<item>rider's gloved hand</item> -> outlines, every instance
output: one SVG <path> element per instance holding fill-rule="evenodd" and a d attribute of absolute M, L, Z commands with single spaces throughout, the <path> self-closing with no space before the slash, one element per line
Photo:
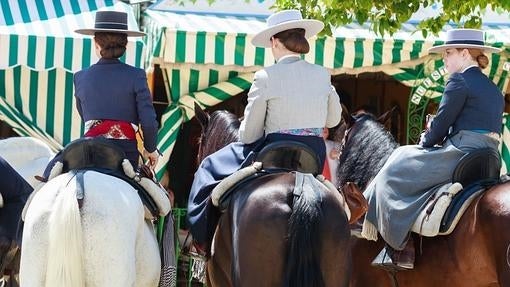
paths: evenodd
<path fill-rule="evenodd" d="M 152 152 L 146 152 L 148 151 L 144 150 L 144 157 L 148 159 L 149 162 L 148 163 L 150 167 L 150 168 L 154 170 L 158 162 L 158 161 L 160 154 L 158 150 L 156 148 L 156 150 Z"/>

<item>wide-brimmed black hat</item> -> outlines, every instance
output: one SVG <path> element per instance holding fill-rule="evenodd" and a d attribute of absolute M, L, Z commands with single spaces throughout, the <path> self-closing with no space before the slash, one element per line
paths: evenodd
<path fill-rule="evenodd" d="M 127 17 L 127 13 L 123 12 L 113 11 L 97 11 L 95 19 L 95 25 L 93 29 L 79 29 L 74 31 L 77 33 L 87 35 L 93 35 L 97 32 L 122 33 L 130 36 L 144 36 L 145 33 L 138 31 L 128 30 Z"/>

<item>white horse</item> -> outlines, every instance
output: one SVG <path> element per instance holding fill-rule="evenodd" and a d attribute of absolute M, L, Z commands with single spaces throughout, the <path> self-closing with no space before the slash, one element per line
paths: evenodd
<path fill-rule="evenodd" d="M 0 156 L 6 160 L 34 189 L 40 182 L 35 179 L 34 175 L 42 175 L 43 172 L 47 164 L 54 156 L 54 152 L 43 142 L 35 138 L 25 137 L 14 137 L 0 140 Z M 19 265 L 11 265 L 12 271 L 11 276 L 0 276 L 0 286 L 17 286 Z M 14 262 L 10 262 L 9 264 L 18 264 Z"/>
<path fill-rule="evenodd" d="M 42 175 L 45 168 L 48 163 L 53 157 L 55 153 L 42 141 L 38 139 L 29 137 L 13 137 L 0 140 L 0 156 L 4 158 L 34 189 L 40 182 L 33 177 L 36 175 Z"/>
<path fill-rule="evenodd" d="M 77 181 L 72 171 L 58 176 L 51 180 L 35 193 L 26 213 L 21 252 L 20 281 L 22 287 L 62 286 L 91 287 L 122 286 L 153 287 L 158 285 L 160 274 L 161 263 L 158 246 L 153 228 L 144 220 L 144 208 L 136 190 L 123 180 L 93 171 L 87 171 L 83 176 L 85 198 L 80 209 L 76 198 Z"/>

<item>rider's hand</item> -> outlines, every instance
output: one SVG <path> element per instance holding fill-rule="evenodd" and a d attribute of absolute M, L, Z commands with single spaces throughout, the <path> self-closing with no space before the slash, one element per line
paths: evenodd
<path fill-rule="evenodd" d="M 149 163 L 150 168 L 154 170 L 158 162 L 159 157 L 160 155 L 158 150 L 156 148 L 156 150 L 150 153 L 146 151 L 144 151 L 144 156 L 149 159 L 148 165 Z"/>
<path fill-rule="evenodd" d="M 425 131 L 421 133 L 420 138 L 418 145 L 422 146 L 424 141 L 425 141 L 425 136 L 427 132 Z"/>

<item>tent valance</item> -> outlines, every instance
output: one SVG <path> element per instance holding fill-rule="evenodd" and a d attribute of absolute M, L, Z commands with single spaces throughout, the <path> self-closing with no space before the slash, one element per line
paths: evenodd
<path fill-rule="evenodd" d="M 250 42 L 254 34 L 263 29 L 266 25 L 264 18 L 254 17 L 242 17 L 154 11 L 149 9 L 145 15 L 147 30 L 156 41 L 149 53 L 153 63 L 163 65 L 188 64 L 230 66 L 232 70 L 243 72 L 252 67 L 257 70 L 274 62 L 270 49 L 266 49 L 255 47 Z M 391 37 L 381 37 L 370 31 L 368 24 L 360 25 L 354 23 L 339 28 L 334 31 L 333 37 L 311 38 L 311 50 L 304 58 L 308 61 L 329 68 L 334 75 L 343 73 L 354 74 L 369 72 L 383 71 L 391 67 L 412 67 L 424 62 L 429 56 L 427 50 L 435 44 L 441 43 L 434 37 L 423 38 L 420 32 L 416 32 L 418 23 L 408 23 L 403 25 L 402 29 Z M 510 25 L 488 25 L 484 27 L 487 33 L 489 42 L 496 47 L 502 47 L 506 43 L 510 43 Z"/>
<path fill-rule="evenodd" d="M 12 0 L 2 0 L 0 3 L 0 26 L 8 26 L 23 23 L 27 23 L 46 20 L 54 18 L 58 18 L 67 15 L 79 14 L 90 11 L 94 11 L 106 6 L 112 6 L 115 1 L 113 0 L 78 1 L 50 1 Z"/>
<path fill-rule="evenodd" d="M 36 136 L 56 149 L 81 136 L 83 129 L 81 120 L 75 108 L 73 73 L 89 66 L 97 61 L 91 37 L 84 36 L 74 33 L 75 29 L 94 26 L 94 14 L 98 9 L 124 11 L 128 13 L 129 24 L 132 28 L 137 26 L 132 8 L 124 3 L 112 0 L 79 0 L 71 1 L 49 0 L 31 2 L 23 0 L 15 1 L 1 1 L 0 23 L 0 45 L 4 52 L 0 56 L 0 118 L 10 124 L 18 134 Z M 135 66 L 142 67 L 145 47 L 142 39 L 129 39 L 126 54 L 121 60 Z"/>
<path fill-rule="evenodd" d="M 69 8 L 64 12 L 75 6 L 74 11 L 85 10 L 80 13 L 70 13 L 52 18 L 39 16 L 34 18 L 49 18 L 45 20 L 38 20 L 31 22 L 17 22 L 11 25 L 0 25 L 0 46 L 8 49 L 0 55 L 0 70 L 22 65 L 38 71 L 60 68 L 73 72 L 89 66 L 98 59 L 95 53 L 92 38 L 75 33 L 74 30 L 85 27 L 94 27 L 95 10 L 87 10 L 79 7 L 99 7 L 103 10 L 115 10 L 124 11 L 130 13 L 129 22 L 130 27 L 138 27 L 130 6 L 123 3 L 111 0 L 101 1 L 97 4 L 93 1 L 47 1 L 35 1 L 39 3 L 47 3 L 59 4 Z M 138 67 L 142 66 L 142 56 L 144 45 L 142 39 L 130 39 L 125 56 L 122 60 Z M 12 8 L 10 13 L 18 16 L 14 18 L 32 19 L 30 17 L 14 14 L 14 11 L 23 12 Z M 3 22 L 8 21 L 4 17 Z M 32 3 L 30 7 L 35 8 Z M 0 16 L 0 24 L 2 19 Z"/>

